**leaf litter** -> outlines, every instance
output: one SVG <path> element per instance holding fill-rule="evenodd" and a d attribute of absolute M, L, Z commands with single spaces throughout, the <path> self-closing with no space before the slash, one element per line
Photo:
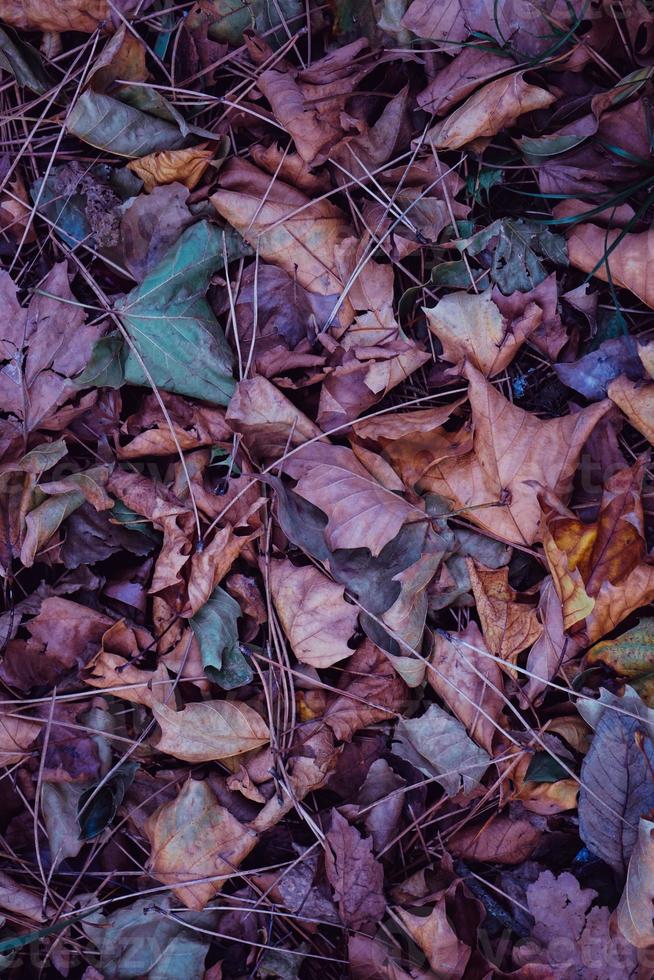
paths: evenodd
<path fill-rule="evenodd" d="M 279 978 L 593 980 L 654 974 L 654 495 L 651 465 L 654 423 L 652 76 L 654 16 L 646 4 L 401 0 L 268 3 L 0 0 L 3 144 L 0 155 L 0 565 L 2 571 L 0 753 L 4 791 L 0 877 L 0 964 L 7 975 L 80 978 Z"/>

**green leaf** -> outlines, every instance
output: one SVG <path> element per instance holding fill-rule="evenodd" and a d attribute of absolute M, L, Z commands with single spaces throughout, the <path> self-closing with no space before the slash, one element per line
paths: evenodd
<path fill-rule="evenodd" d="M 97 92 L 88 89 L 79 97 L 70 114 L 66 123 L 68 132 L 94 147 L 122 156 L 136 158 L 158 151 L 178 148 L 183 145 L 184 138 L 178 126 Z"/>
<path fill-rule="evenodd" d="M 118 332 L 114 331 L 104 336 L 94 344 L 91 356 L 84 371 L 73 379 L 73 383 L 80 388 L 95 387 L 102 387 L 119 388 L 124 382 L 124 370 L 122 354 L 123 346 L 122 338 Z"/>
<path fill-rule="evenodd" d="M 223 240 L 225 233 L 207 221 L 202 221 L 185 230 L 163 259 L 117 307 L 126 328 L 156 385 L 165 390 L 222 405 L 228 404 L 235 387 L 232 375 L 232 354 L 205 295 L 211 275 L 223 265 Z M 129 384 L 150 386 L 150 382 L 131 348 L 124 356 L 124 381 Z M 246 252 L 241 238 L 234 235 L 225 239 L 229 258 Z"/>
<path fill-rule="evenodd" d="M 554 156 L 568 151 L 585 142 L 590 136 L 586 133 L 574 134 L 552 135 L 535 138 L 525 137 L 515 141 L 520 151 L 527 156 L 538 158 Z"/>
<path fill-rule="evenodd" d="M 83 924 L 83 930 L 100 951 L 98 966 L 105 980 L 130 980 L 137 977 L 149 980 L 178 980 L 182 977 L 196 978 L 204 976 L 204 962 L 212 937 L 202 934 L 202 929 L 213 930 L 217 929 L 218 914 L 214 912 L 176 912 L 174 917 L 167 915 L 170 905 L 169 898 L 156 895 L 139 900 L 106 916 L 98 912 L 92 913 Z M 185 922 L 195 929 L 185 929 Z"/>
<path fill-rule="evenodd" d="M 284 29 L 268 35 L 268 31 L 282 24 L 282 16 L 285 23 L 301 16 L 304 10 L 300 0 L 214 0 L 210 7 L 208 3 L 203 9 L 203 16 L 214 14 L 217 19 L 209 25 L 208 34 L 211 39 L 236 46 L 243 43 L 243 34 L 245 30 L 254 30 L 257 34 L 266 36 L 267 41 L 275 50 L 289 37 Z M 193 13 L 189 12 L 189 27 L 193 26 Z"/>
<path fill-rule="evenodd" d="M 207 602 L 189 621 L 199 645 L 205 672 L 210 680 L 228 691 L 248 683 L 252 680 L 252 671 L 240 650 L 237 628 L 237 621 L 241 613 L 238 603 L 221 588 L 217 587 Z"/>
<path fill-rule="evenodd" d="M 558 761 L 546 752 L 536 752 L 532 758 L 525 775 L 525 780 L 541 783 L 551 783 L 568 778 L 569 774 Z"/>
<path fill-rule="evenodd" d="M 458 248 L 474 256 L 487 249 L 494 251 L 490 276 L 505 296 L 517 291 L 527 292 L 539 285 L 548 274 L 540 259 L 545 258 L 559 265 L 568 266 L 567 248 L 564 238 L 551 232 L 545 225 L 534 221 L 507 218 L 496 220 L 486 228 L 469 238 L 460 240 L 456 243 Z"/>
<path fill-rule="evenodd" d="M 122 500 L 117 499 L 109 515 L 111 520 L 121 525 L 127 529 L 144 535 L 159 545 L 162 539 L 161 533 L 155 530 L 150 521 L 129 508 L 124 504 Z"/>
<path fill-rule="evenodd" d="M 15 32 L 5 27 L 0 29 L 0 68 L 10 72 L 15 78 L 19 85 L 27 87 L 39 95 L 46 93 L 52 86 L 39 55 L 31 45 L 22 42 Z"/>
<path fill-rule="evenodd" d="M 97 789 L 95 785 L 87 788 L 79 797 L 77 814 L 80 831 L 80 838 L 86 841 L 94 838 L 99 835 L 106 826 L 112 822 L 123 799 L 126 791 L 132 782 L 139 767 L 139 763 L 131 762 L 126 762 L 118 768 L 112 776 Z"/>
<path fill-rule="evenodd" d="M 654 707 L 654 618 L 642 618 L 636 626 L 614 640 L 603 641 L 597 644 L 587 653 L 586 660 L 588 666 L 602 664 L 613 670 L 618 676 L 629 680 L 630 684 L 648 706 Z"/>

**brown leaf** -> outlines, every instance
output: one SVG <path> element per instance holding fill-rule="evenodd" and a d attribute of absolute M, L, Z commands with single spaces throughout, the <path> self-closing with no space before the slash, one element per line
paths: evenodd
<path fill-rule="evenodd" d="M 427 680 L 436 693 L 441 697 L 465 726 L 471 737 L 492 756 L 492 743 L 501 725 L 499 721 L 504 704 L 502 696 L 504 683 L 501 669 L 495 661 L 469 648 L 474 647 L 483 652 L 487 649 L 476 622 L 471 621 L 463 632 L 451 634 L 451 641 L 438 633 L 434 635 L 434 649 L 430 659 L 431 669 L 427 669 Z M 464 641 L 468 646 L 456 641 Z"/>
<path fill-rule="evenodd" d="M 65 31 L 76 31 L 91 34 L 110 16 L 110 8 L 106 0 L 0 0 L 0 19 L 19 29 L 60 32 Z"/>
<path fill-rule="evenodd" d="M 508 583 L 509 570 L 506 566 L 498 569 L 487 569 L 468 558 L 468 570 L 486 643 L 492 654 L 499 657 L 511 664 L 515 664 L 520 652 L 533 644 L 541 634 L 542 627 L 537 618 L 535 608 L 523 602 L 517 602 L 518 595 Z"/>
<path fill-rule="evenodd" d="M 206 780 L 195 780 L 190 776 L 175 799 L 162 805 L 147 821 L 145 829 L 151 844 L 150 870 L 153 877 L 170 887 L 175 895 L 187 908 L 201 910 L 222 887 L 257 843 L 258 836 L 242 824 L 226 809 L 220 805 Z"/>
<path fill-rule="evenodd" d="M 267 379 L 259 376 L 239 382 L 226 414 L 226 420 L 233 430 L 243 435 L 246 444 L 255 457 L 265 460 L 279 458 L 289 449 L 322 435 L 322 431 L 298 409 Z"/>
<path fill-rule="evenodd" d="M 515 819 L 509 816 L 497 816 L 484 824 L 476 826 L 468 826 L 454 833 L 447 841 L 448 850 L 456 856 L 468 861 L 476 861 L 506 864 L 520 864 L 531 856 L 541 838 L 541 832 L 526 819 Z"/>
<path fill-rule="evenodd" d="M 521 114 L 550 106 L 555 100 L 555 96 L 539 87 L 528 84 L 524 81 L 524 72 L 516 72 L 490 82 L 475 93 L 457 110 L 428 130 L 425 140 L 436 149 L 458 149 L 479 138 L 492 136 L 513 125 Z"/>
<path fill-rule="evenodd" d="M 0 374 L 0 395 L 4 412 L 19 421 L 26 433 L 38 428 L 54 431 L 65 427 L 83 408 L 70 406 L 67 416 L 60 410 L 79 393 L 71 379 L 86 367 L 94 343 L 104 332 L 103 324 L 85 325 L 86 313 L 83 306 L 77 303 L 70 289 L 66 262 L 54 266 L 34 293 L 27 308 L 20 307 L 16 295 L 16 288 L 6 271 L 0 276 L 0 308 L 2 312 L 2 325 L 0 329 L 0 358 L 10 364 Z"/>
<path fill-rule="evenodd" d="M 47 921 L 47 917 L 45 913 L 43 896 L 20 885 L 6 874 L 0 871 L 0 908 L 11 913 L 26 918 L 32 922 L 41 923 Z"/>
<path fill-rule="evenodd" d="M 605 260 L 604 255 L 622 233 L 619 229 L 608 230 L 595 224 L 575 224 L 568 238 L 568 250 L 570 264 L 605 281 L 610 281 L 607 266 L 610 271 L 610 280 L 614 286 L 627 288 L 650 307 L 654 307 L 654 282 L 650 277 L 649 272 L 654 254 L 654 230 L 625 234 Z"/>
<path fill-rule="evenodd" d="M 650 948 L 654 943 L 654 914 L 652 908 L 654 901 L 654 846 L 652 834 L 654 823 L 643 817 L 639 822 L 637 841 L 630 859 L 623 893 L 617 911 L 617 924 L 622 934 L 629 943 L 638 948 Z"/>
<path fill-rule="evenodd" d="M 438 71 L 425 89 L 420 92 L 417 97 L 418 105 L 427 112 L 442 116 L 454 105 L 473 92 L 481 82 L 487 81 L 495 75 L 503 73 L 512 65 L 508 58 L 474 45 L 463 49 L 446 66 Z"/>
<path fill-rule="evenodd" d="M 336 810 L 332 810 L 332 824 L 326 838 L 325 867 L 328 879 L 334 890 L 341 920 L 346 927 L 357 930 L 379 920 L 385 912 L 386 902 L 383 893 L 383 882 L 384 878 L 382 865 L 373 857 L 371 838 L 363 838 Z"/>
<path fill-rule="evenodd" d="M 431 967 L 440 976 L 451 978 L 460 978 L 464 976 L 465 968 L 471 954 L 470 948 L 458 938 L 448 918 L 445 898 L 441 898 L 434 906 L 428 916 L 420 916 L 402 909 L 398 910 L 401 921 L 411 937 L 420 947 L 426 955 Z"/>
<path fill-rule="evenodd" d="M 331 186 L 328 174 L 324 172 L 314 173 L 298 153 L 284 153 L 275 142 L 267 147 L 256 145 L 252 146 L 250 152 L 253 159 L 257 166 L 267 171 L 272 175 L 276 175 L 284 182 L 299 189 L 309 195 L 320 194 L 329 190 Z"/>
<path fill-rule="evenodd" d="M 180 396 L 166 392 L 160 393 L 172 425 L 166 419 L 155 395 L 146 395 L 139 411 L 128 417 L 122 427 L 122 431 L 132 437 L 128 444 L 119 448 L 117 454 L 119 459 L 131 459 L 146 456 L 176 455 L 178 451 L 175 439 L 182 450 L 187 450 L 231 442 L 232 433 L 225 420 L 225 411 L 220 408 L 194 404 Z"/>
<path fill-rule="evenodd" d="M 462 292 L 451 293 L 440 300 L 435 307 L 425 309 L 430 331 L 438 337 L 443 347 L 443 358 L 458 366 L 467 358 L 486 377 L 491 377 L 503 370 L 513 359 L 526 339 L 541 324 L 542 312 L 535 304 L 528 308 L 529 313 L 511 325 L 506 323 L 499 309 L 493 301 L 490 290 L 475 295 Z"/>
<path fill-rule="evenodd" d="M 542 633 L 536 640 L 527 658 L 526 668 L 531 674 L 522 690 L 523 696 L 529 703 L 541 699 L 540 695 L 548 689 L 548 681 L 554 680 L 565 665 L 575 658 L 579 651 L 578 643 L 564 632 L 562 605 L 554 585 L 552 577 L 548 576 L 542 584 L 537 614 L 542 627 Z"/>
<path fill-rule="evenodd" d="M 295 567 L 289 560 L 270 562 L 270 588 L 282 627 L 298 660 L 317 668 L 328 667 L 352 655 L 352 648 L 347 645 L 356 630 L 359 610 L 356 605 L 346 602 L 343 596 L 343 588 L 329 579 L 313 566 Z"/>
<path fill-rule="evenodd" d="M 187 703 L 182 711 L 177 711 L 160 701 L 154 700 L 152 706 L 153 714 L 161 729 L 161 736 L 156 746 L 158 751 L 166 753 L 184 761 L 196 763 L 229 758 L 242 754 L 267 743 L 271 736 L 266 724 L 259 714 L 247 704 L 236 701 L 218 700 Z"/>
<path fill-rule="evenodd" d="M 32 720 L 3 712 L 0 715 L 0 766 L 11 766 L 22 761 L 28 754 L 29 747 L 40 734 L 42 726 Z"/>
<path fill-rule="evenodd" d="M 145 191 L 149 193 L 157 186 L 179 182 L 190 190 L 197 186 L 215 153 L 215 148 L 207 148 L 205 143 L 198 146 L 184 149 L 168 150 L 150 154 L 135 160 L 131 160 L 126 166 L 143 181 Z"/>
<path fill-rule="evenodd" d="M 420 483 L 421 488 L 446 497 L 471 520 L 503 540 L 522 545 L 531 544 L 538 539 L 540 514 L 536 484 L 548 487 L 567 500 L 583 445 L 598 421 L 610 408 L 609 400 L 598 403 L 575 414 L 544 421 L 510 403 L 470 364 L 464 371 L 470 382 L 469 392 L 474 424 L 474 448 L 471 454 L 433 466 Z M 480 509 L 481 504 L 492 504 Z"/>
<path fill-rule="evenodd" d="M 650 443 L 654 444 L 654 384 L 643 384 L 630 380 L 623 375 L 610 383 L 608 387 L 608 396 L 617 405 L 627 418 L 631 425 L 639 431 Z"/>
<path fill-rule="evenodd" d="M 231 159 L 220 173 L 221 189 L 211 197 L 214 208 L 248 241 L 256 245 L 261 258 L 279 266 L 293 276 L 307 289 L 325 296 L 340 294 L 344 286 L 336 273 L 336 248 L 351 232 L 344 213 L 326 200 L 312 201 L 301 192 L 277 179 L 271 186 L 270 178 L 246 161 Z M 341 308 L 344 323 L 350 322 L 352 309 L 347 300 Z"/>
<path fill-rule="evenodd" d="M 5 682 L 22 690 L 28 690 L 36 686 L 52 686 L 82 667 L 96 654 L 103 635 L 113 625 L 111 618 L 81 604 L 56 596 L 44 599 L 38 615 L 26 625 L 30 635 L 29 640 L 15 639 L 9 643 L 0 671 Z"/>
<path fill-rule="evenodd" d="M 350 741 L 356 731 L 392 717 L 403 709 L 409 689 L 393 668 L 384 653 L 367 638 L 352 656 L 339 681 L 339 687 L 343 693 L 332 700 L 325 711 L 324 720 L 339 740 Z"/>
<path fill-rule="evenodd" d="M 82 678 L 87 685 L 105 690 L 110 689 L 113 695 L 134 703 L 151 707 L 154 701 L 168 701 L 173 694 L 173 684 L 164 666 L 160 664 L 154 671 L 141 668 L 135 663 L 152 644 L 152 638 L 146 630 L 132 628 L 122 620 L 103 633 L 100 650 L 86 666 Z"/>
<path fill-rule="evenodd" d="M 644 535 L 641 493 L 645 462 L 642 458 L 632 467 L 618 472 L 606 481 L 598 520 L 586 525 L 551 495 L 543 495 L 543 544 L 556 589 L 563 606 L 564 629 L 580 633 L 586 645 L 593 643 L 612 630 L 633 611 L 654 599 L 654 565 L 647 560 Z"/>
<path fill-rule="evenodd" d="M 284 471 L 298 481 L 294 491 L 323 511 L 329 519 L 323 533 L 330 550 L 341 548 L 369 548 L 373 556 L 378 555 L 382 548 L 397 535 L 403 523 L 425 519 L 420 510 L 380 484 L 348 448 L 316 442 L 301 449 L 282 464 Z"/>
<path fill-rule="evenodd" d="M 122 215 L 120 230 L 125 265 L 137 282 L 141 282 L 149 271 L 155 267 L 169 248 L 176 242 L 180 235 L 193 221 L 193 216 L 186 205 L 188 190 L 178 183 L 154 188 L 149 195 L 139 194 Z M 163 398 L 167 393 L 161 392 Z"/>

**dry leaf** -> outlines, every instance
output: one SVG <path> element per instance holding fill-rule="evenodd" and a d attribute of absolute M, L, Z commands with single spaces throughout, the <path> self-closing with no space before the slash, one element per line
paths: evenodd
<path fill-rule="evenodd" d="M 465 968 L 471 954 L 470 948 L 458 938 L 448 918 L 445 899 L 441 897 L 427 917 L 414 914 L 402 909 L 398 910 L 401 921 L 411 937 L 420 947 L 426 955 L 430 965 L 437 975 L 450 978 L 459 978 L 464 976 Z"/>
<path fill-rule="evenodd" d="M 627 418 L 631 425 L 639 431 L 650 443 L 654 444 L 654 384 L 642 384 L 630 380 L 624 375 L 611 382 L 608 387 L 608 396 L 617 405 Z"/>
<path fill-rule="evenodd" d="M 458 149 L 479 138 L 492 136 L 514 123 L 520 115 L 549 106 L 555 100 L 555 96 L 539 87 L 528 84 L 524 80 L 524 72 L 517 72 L 492 81 L 477 91 L 457 110 L 428 130 L 425 140 L 437 150 L 444 149 L 451 150 Z"/>
<path fill-rule="evenodd" d="M 158 751 L 166 753 L 180 760 L 196 763 L 230 758 L 260 747 L 269 741 L 270 733 L 266 724 L 259 714 L 247 704 L 237 701 L 214 700 L 188 703 L 181 712 L 159 701 L 153 701 L 152 708 L 153 714 L 161 729 L 161 735 L 156 746 Z"/>
<path fill-rule="evenodd" d="M 206 148 L 206 143 L 198 146 L 185 149 L 169 150 L 149 154 L 139 159 L 130 161 L 126 166 L 143 181 L 145 191 L 149 193 L 157 186 L 179 182 L 191 190 L 197 186 L 215 153 L 214 148 Z"/>
<path fill-rule="evenodd" d="M 510 403 L 470 364 L 464 371 L 470 382 L 469 392 L 474 424 L 474 450 L 469 455 L 432 466 L 420 483 L 421 488 L 441 495 L 452 501 L 454 509 L 462 509 L 467 517 L 502 540 L 521 545 L 530 545 L 538 538 L 540 515 L 537 484 L 548 487 L 567 501 L 582 448 L 597 422 L 611 409 L 610 401 L 598 403 L 575 414 L 544 421 Z"/>
<path fill-rule="evenodd" d="M 486 644 L 493 655 L 500 657 L 509 664 L 515 664 L 520 652 L 533 644 L 542 633 L 542 626 L 538 621 L 535 608 L 531 605 L 517 601 L 517 594 L 508 583 L 509 570 L 506 566 L 498 569 L 487 569 L 468 558 L 467 565 Z M 507 668 L 511 675 L 516 673 Z"/>
<path fill-rule="evenodd" d="M 0 716 L 0 766 L 10 766 L 20 762 L 27 756 L 29 747 L 40 734 L 42 726 L 38 723 L 26 718 L 4 712 Z"/>
<path fill-rule="evenodd" d="M 356 930 L 379 920 L 385 912 L 386 904 L 383 894 L 383 867 L 372 854 L 372 841 L 363 837 L 337 811 L 333 809 L 331 827 L 326 837 L 325 858 L 325 868 L 328 879 L 334 890 L 342 923 L 347 927 Z"/>
<path fill-rule="evenodd" d="M 605 260 L 606 253 L 622 233 L 619 229 L 609 230 L 594 224 L 576 224 L 568 238 L 569 261 L 572 265 L 605 281 L 610 281 L 607 266 L 610 271 L 610 280 L 614 286 L 627 288 L 650 307 L 654 307 L 654 282 L 650 278 L 649 272 L 654 258 L 654 230 L 625 234 Z"/>
<path fill-rule="evenodd" d="M 14 27 L 25 30 L 37 30 L 48 32 L 76 31 L 91 34 L 110 16 L 110 7 L 106 0 L 0 0 L 0 19 Z"/>
<path fill-rule="evenodd" d="M 506 864 L 519 864 L 528 859 L 536 848 L 541 838 L 541 831 L 524 819 L 516 819 L 509 816 L 498 816 L 479 826 L 471 826 L 455 832 L 447 841 L 447 848 L 454 855 L 468 861 L 476 861 Z"/>
<path fill-rule="evenodd" d="M 552 495 L 543 495 L 543 541 L 546 556 L 563 610 L 564 628 L 581 634 L 586 645 L 593 643 L 612 630 L 632 612 L 654 599 L 654 565 L 647 562 L 644 535 L 641 493 L 645 462 L 641 460 L 632 467 L 621 471 L 608 479 L 604 489 L 598 521 L 585 525 Z"/>
<path fill-rule="evenodd" d="M 222 887 L 257 843 L 257 835 L 239 822 L 227 809 L 220 805 L 206 780 L 195 780 L 190 776 L 174 800 L 159 807 L 146 822 L 145 829 L 151 843 L 150 871 L 155 878 L 170 887 L 175 895 L 187 908 L 201 910 Z"/>
<path fill-rule="evenodd" d="M 317 668 L 327 667 L 352 655 L 353 651 L 348 642 L 356 631 L 359 610 L 356 605 L 346 602 L 343 596 L 343 587 L 330 580 L 313 566 L 295 567 L 289 560 L 281 562 L 273 561 L 270 566 L 270 588 L 282 627 L 298 660 Z"/>
<path fill-rule="evenodd" d="M 619 929 L 627 941 L 638 948 L 650 948 L 654 943 L 654 846 L 652 834 L 654 830 L 654 822 L 641 817 L 638 828 L 638 837 L 630 859 L 624 890 L 617 911 L 617 921 Z"/>

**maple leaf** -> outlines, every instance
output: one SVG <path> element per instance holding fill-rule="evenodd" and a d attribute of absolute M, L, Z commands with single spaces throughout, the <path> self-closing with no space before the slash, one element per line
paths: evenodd
<path fill-rule="evenodd" d="M 467 364 L 465 373 L 469 381 L 469 392 L 474 428 L 473 453 L 431 466 L 418 485 L 423 489 L 444 496 L 475 523 L 506 541 L 520 545 L 531 544 L 539 537 L 540 509 L 536 484 L 553 489 L 564 501 L 569 496 L 582 446 L 597 423 L 610 409 L 609 401 L 596 404 L 573 415 L 542 421 L 506 400 L 472 365 Z"/>

